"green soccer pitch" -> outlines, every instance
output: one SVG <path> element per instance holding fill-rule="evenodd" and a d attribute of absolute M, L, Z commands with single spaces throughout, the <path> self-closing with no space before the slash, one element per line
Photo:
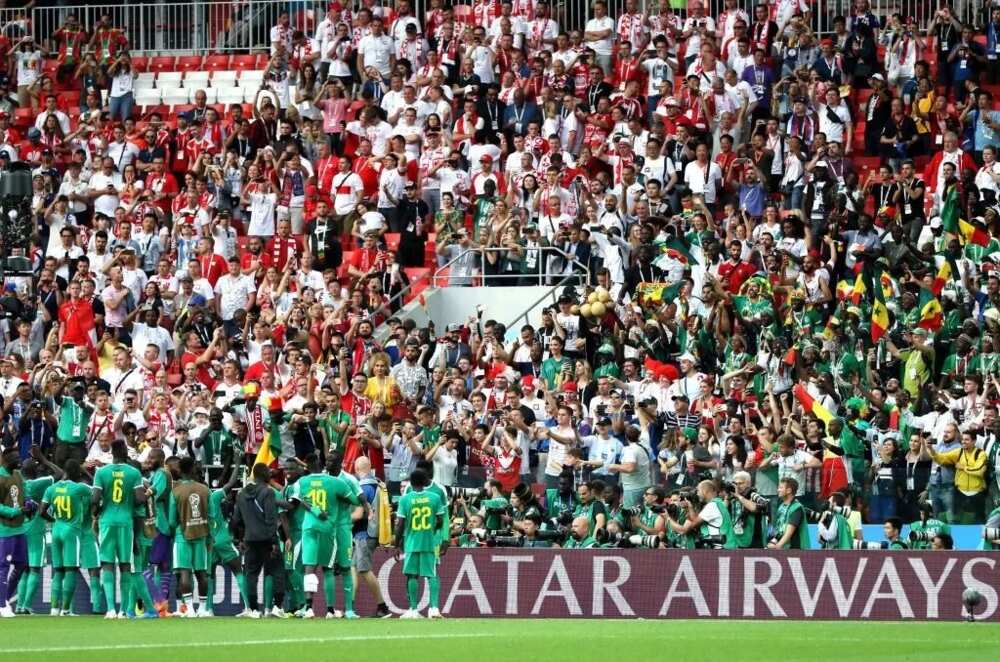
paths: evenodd
<path fill-rule="evenodd" d="M 882 660 L 997 660 L 1000 624 L 932 623 L 751 621 L 450 619 L 441 621 L 362 620 L 350 622 L 334 620 L 297 621 L 268 619 L 249 621 L 227 618 L 151 621 L 105 621 L 99 617 L 60 618 L 33 616 L 1 621 L 0 662 L 7 660 L 177 660 L 248 661 L 266 659 L 322 660 L 375 658 L 410 662 L 460 660 L 479 662 L 522 660 L 636 660 L 714 660 L 788 662 L 799 660 L 842 662 Z"/>

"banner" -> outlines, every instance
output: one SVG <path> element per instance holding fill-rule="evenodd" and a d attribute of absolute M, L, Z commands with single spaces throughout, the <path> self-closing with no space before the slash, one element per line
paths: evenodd
<path fill-rule="evenodd" d="M 959 620 L 966 617 L 961 595 L 967 587 L 979 592 L 983 599 L 974 612 L 978 620 L 1000 621 L 997 587 L 1000 583 L 999 555 L 983 552 L 794 551 L 630 550 L 606 549 L 585 550 L 480 548 L 451 550 L 440 560 L 441 610 L 448 617 L 593 618 L 679 618 L 912 620 Z M 396 614 L 406 609 L 406 590 L 400 564 L 385 549 L 376 554 L 375 568 L 386 604 Z M 234 582 L 220 569 L 215 605 L 217 615 L 232 614 L 242 609 Z M 364 617 L 373 614 L 376 605 L 364 581 L 356 585 L 356 611 Z M 85 588 L 77 596 L 81 613 L 87 613 Z M 420 608 L 428 607 L 427 585 L 423 587 Z M 43 600 L 48 600 L 48 581 L 44 582 Z"/>

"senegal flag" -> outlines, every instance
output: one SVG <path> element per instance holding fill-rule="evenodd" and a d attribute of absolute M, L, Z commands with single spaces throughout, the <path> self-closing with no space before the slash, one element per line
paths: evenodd
<path fill-rule="evenodd" d="M 664 243 L 664 248 L 675 250 L 685 260 L 687 264 L 698 264 L 698 261 L 691 252 L 687 244 L 681 238 L 672 237 Z"/>
<path fill-rule="evenodd" d="M 959 219 L 958 224 L 958 232 L 963 244 L 970 243 L 981 246 L 988 246 L 990 239 L 990 234 L 976 223 L 970 223 L 964 220 Z"/>
<path fill-rule="evenodd" d="M 667 302 L 675 300 L 678 296 L 684 281 L 679 281 L 671 286 L 665 283 L 653 283 L 647 282 L 639 283 L 636 290 L 637 294 L 637 298 L 645 302 L 658 303 Z"/>
<path fill-rule="evenodd" d="M 889 326 L 889 321 L 888 312 L 884 298 L 884 293 L 881 287 L 876 287 L 871 316 L 871 328 L 870 330 L 872 342 L 876 344 L 887 331 Z"/>
<path fill-rule="evenodd" d="M 263 441 L 260 449 L 255 457 L 254 464 L 262 464 L 269 466 L 276 464 L 281 454 L 281 442 L 280 421 L 283 401 L 279 398 L 270 398 L 266 405 L 271 414 L 272 412 L 270 430 L 265 432 Z"/>
<path fill-rule="evenodd" d="M 865 298 L 866 289 L 864 273 L 863 271 L 858 273 L 850 296 L 851 303 L 854 305 L 859 305 L 861 301 Z"/>
<path fill-rule="evenodd" d="M 960 207 L 957 189 L 957 185 L 953 184 L 946 190 L 943 199 L 940 215 L 943 231 L 953 234 L 959 234 L 960 214 Z"/>
<path fill-rule="evenodd" d="M 921 290 L 918 306 L 920 311 L 919 327 L 932 331 L 937 331 L 943 326 L 943 310 L 939 300 L 929 291 L 925 290 Z"/>
<path fill-rule="evenodd" d="M 932 292 L 938 298 L 949 280 L 957 280 L 959 277 L 957 266 L 953 258 L 946 256 L 943 260 L 933 283 L 932 288 Z"/>
<path fill-rule="evenodd" d="M 793 388 L 793 394 L 806 412 L 810 413 L 828 425 L 835 417 L 824 407 L 811 396 L 803 386 L 796 384 Z"/>

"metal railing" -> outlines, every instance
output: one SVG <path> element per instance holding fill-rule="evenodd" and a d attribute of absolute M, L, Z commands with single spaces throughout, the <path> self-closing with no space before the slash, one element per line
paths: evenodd
<path fill-rule="evenodd" d="M 536 259 L 540 261 L 538 274 L 508 273 L 486 274 L 486 253 L 506 253 L 511 249 L 499 247 L 477 247 L 466 249 L 437 268 L 431 278 L 431 285 L 439 288 L 441 279 L 445 279 L 444 286 L 450 286 L 452 278 L 468 279 L 470 283 L 464 283 L 459 285 L 483 285 L 488 282 L 501 285 L 507 283 L 536 284 L 540 286 L 561 284 L 567 281 L 578 281 L 582 284 L 590 282 L 590 267 L 580 262 L 572 255 L 555 246 L 541 246 L 534 248 L 524 248 L 523 251 L 536 251 L 538 254 Z M 480 259 L 478 272 L 455 277 L 451 272 L 454 265 L 471 253 L 476 253 Z M 551 258 L 559 258 L 563 260 L 562 268 L 572 267 L 571 273 L 549 273 L 546 268 L 551 262 Z M 443 274 L 446 269 L 449 273 Z"/>
<path fill-rule="evenodd" d="M 291 27 L 313 35 L 317 26 L 325 16 L 329 0 L 203 0 L 195 2 L 124 2 L 116 4 L 91 4 L 33 7 L 29 10 L 0 8 L 0 26 L 8 38 L 30 33 L 44 43 L 64 23 L 67 16 L 74 14 L 84 28 L 91 32 L 105 14 L 113 26 L 124 29 L 133 53 L 143 55 L 163 53 L 192 54 L 262 51 L 270 48 L 270 32 L 281 12 L 289 12 Z M 922 31 L 941 4 L 922 0 L 871 0 L 872 13 L 882 17 L 897 13 L 915 18 Z M 592 3 L 581 0 L 564 0 L 553 4 L 554 18 L 563 30 L 582 30 L 592 15 Z M 835 16 L 849 16 L 853 0 L 832 0 L 822 3 L 812 3 L 811 27 L 819 34 L 831 33 Z M 982 25 L 984 21 L 981 5 L 968 0 L 957 0 L 954 10 L 962 22 Z M 624 12 L 626 0 L 608 0 L 609 15 L 615 19 Z M 708 0 L 708 14 L 717 18 L 724 10 L 724 0 Z M 414 13 L 424 23 L 428 0 L 413 0 Z M 647 11 L 656 11 L 657 0 L 645 0 L 639 4 Z M 341 3 L 347 8 L 360 6 L 360 1 Z M 751 2 L 740 2 L 740 6 L 749 9 Z M 471 5 L 464 1 L 454 5 Z M 683 18 L 686 9 L 678 11 Z"/>

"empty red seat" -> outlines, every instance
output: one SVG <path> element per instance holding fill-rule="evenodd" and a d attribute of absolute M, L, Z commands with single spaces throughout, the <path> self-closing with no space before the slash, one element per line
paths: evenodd
<path fill-rule="evenodd" d="M 177 58 L 176 66 L 176 70 L 183 71 L 194 71 L 201 70 L 204 60 L 203 56 L 181 56 Z"/>
<path fill-rule="evenodd" d="M 156 56 L 149 59 L 148 71 L 158 73 L 164 71 L 175 71 L 176 57 L 174 56 Z"/>
<path fill-rule="evenodd" d="M 216 71 L 228 69 L 230 64 L 231 56 L 227 54 L 228 55 L 210 55 L 206 57 L 202 68 L 207 71 Z"/>
<path fill-rule="evenodd" d="M 229 66 L 234 70 L 240 70 L 255 69 L 256 65 L 257 55 L 251 55 L 241 54 L 239 55 L 233 55 Z"/>
<path fill-rule="evenodd" d="M 386 242 L 387 248 L 391 251 L 397 251 L 400 239 L 400 233 L 386 233 L 384 236 Z"/>
<path fill-rule="evenodd" d="M 132 56 L 132 66 L 135 71 L 140 72 L 146 72 L 149 62 L 147 57 L 143 56 Z"/>

